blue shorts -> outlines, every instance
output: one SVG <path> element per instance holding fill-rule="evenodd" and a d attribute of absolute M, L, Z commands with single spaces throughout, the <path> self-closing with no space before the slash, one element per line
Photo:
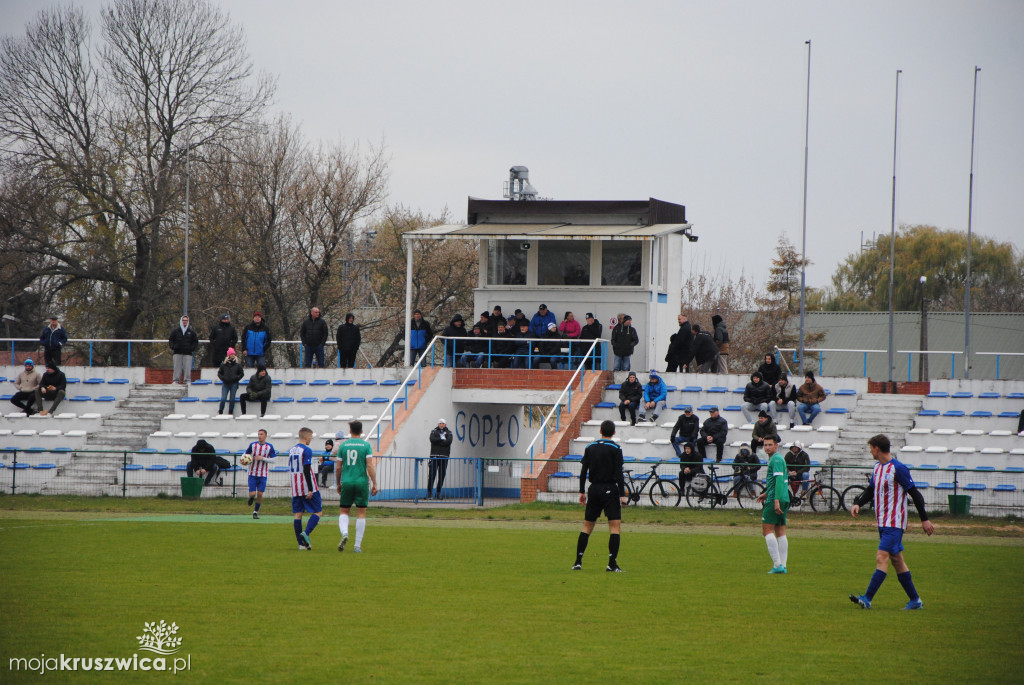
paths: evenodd
<path fill-rule="evenodd" d="M 248 488 L 249 492 L 264 492 L 265 490 L 268 478 L 265 476 L 258 476 L 248 475 Z"/>
<path fill-rule="evenodd" d="M 293 514 L 305 512 L 319 514 L 322 510 L 322 504 L 320 492 L 316 491 L 308 500 L 305 496 L 292 496 L 292 508 Z"/>
<path fill-rule="evenodd" d="M 903 551 L 904 547 L 902 543 L 902 539 L 904 532 L 903 528 L 889 527 L 878 527 L 880 539 L 878 550 L 889 552 L 890 555 L 896 555 Z"/>

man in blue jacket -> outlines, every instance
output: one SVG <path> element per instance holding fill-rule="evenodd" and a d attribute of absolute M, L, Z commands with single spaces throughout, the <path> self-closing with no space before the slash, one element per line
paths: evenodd
<path fill-rule="evenodd" d="M 271 333 L 265 324 L 261 313 L 258 311 L 253 314 L 253 321 L 244 329 L 242 339 L 243 353 L 245 357 L 247 367 L 252 368 L 261 365 L 266 366 L 266 359 L 272 340 Z"/>
<path fill-rule="evenodd" d="M 659 404 L 664 403 L 667 397 L 667 386 L 654 369 L 651 369 L 648 382 L 644 387 L 644 398 L 639 417 L 639 421 L 646 421 L 646 415 L 649 410 L 652 414 L 652 421 L 657 421 Z"/>
<path fill-rule="evenodd" d="M 414 311 L 410 327 L 410 362 L 415 363 L 425 351 L 427 346 L 434 336 L 432 328 L 429 322 L 423 318 L 421 311 L 418 309 Z"/>
<path fill-rule="evenodd" d="M 549 324 L 555 324 L 557 329 L 557 321 L 555 315 L 547 309 L 546 304 L 541 303 L 537 312 L 532 318 L 530 324 L 530 329 L 533 338 L 543 338 L 547 333 Z"/>
<path fill-rule="evenodd" d="M 49 326 L 45 327 L 39 340 L 44 349 L 44 361 L 47 366 L 52 363 L 55 367 L 59 367 L 62 361 L 62 350 L 68 339 L 66 330 L 60 325 L 57 316 L 51 316 Z"/>

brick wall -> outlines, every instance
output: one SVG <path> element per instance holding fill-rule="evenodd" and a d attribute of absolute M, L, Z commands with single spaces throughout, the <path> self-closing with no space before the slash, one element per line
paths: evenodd
<path fill-rule="evenodd" d="M 155 369 L 147 367 L 145 371 L 145 384 L 168 384 L 172 383 L 172 379 L 173 369 Z M 191 372 L 191 380 L 195 381 L 200 378 L 201 369 L 193 369 Z"/>
<path fill-rule="evenodd" d="M 466 389 L 473 388 L 490 389 L 501 388 L 562 391 L 573 375 L 573 371 L 553 370 L 496 369 L 468 369 L 454 368 L 453 389 Z"/>
<path fill-rule="evenodd" d="M 875 393 L 900 394 L 927 395 L 930 391 L 930 382 L 925 381 L 901 382 L 895 381 L 891 383 L 887 381 L 873 381 L 869 379 L 868 384 L 868 393 Z"/>

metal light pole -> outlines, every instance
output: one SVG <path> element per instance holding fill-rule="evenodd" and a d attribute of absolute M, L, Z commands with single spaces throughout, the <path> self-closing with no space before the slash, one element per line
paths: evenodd
<path fill-rule="evenodd" d="M 970 166 L 969 197 L 969 208 L 967 230 L 967 252 L 965 290 L 965 334 L 964 357 L 964 379 L 970 379 L 970 313 L 971 267 L 972 222 L 973 208 L 973 173 L 974 157 L 977 83 L 980 67 L 976 66 L 974 74 L 974 87 L 972 109 L 971 155 Z"/>
<path fill-rule="evenodd" d="M 919 363 L 919 381 L 923 382 L 929 380 L 928 357 L 927 352 L 928 346 L 927 323 L 927 300 L 925 290 L 927 280 L 926 276 L 920 276 L 921 292 L 921 313 L 920 336 L 920 347 L 921 353 Z"/>
<path fill-rule="evenodd" d="M 807 193 L 808 177 L 809 121 L 810 72 L 811 54 L 811 40 L 807 40 L 807 77 L 805 111 L 805 140 L 804 163 L 803 190 L 802 235 L 801 268 L 800 309 L 799 354 L 799 370 L 801 377 L 805 372 L 804 362 L 805 348 L 805 300 L 806 278 Z"/>
<path fill-rule="evenodd" d="M 888 296 L 889 312 L 888 371 L 888 380 L 890 384 L 894 381 L 894 282 L 895 272 L 894 268 L 895 254 L 896 173 L 898 141 L 899 79 L 902 70 L 898 69 L 896 73 L 896 84 L 894 128 L 894 144 L 891 213 L 890 264 L 890 272 Z"/>
<path fill-rule="evenodd" d="M 186 186 L 185 203 L 185 239 L 184 262 L 183 308 L 182 314 L 187 316 L 189 309 L 189 249 L 190 227 L 190 146 L 191 142 L 189 133 L 186 144 L 185 173 Z"/>

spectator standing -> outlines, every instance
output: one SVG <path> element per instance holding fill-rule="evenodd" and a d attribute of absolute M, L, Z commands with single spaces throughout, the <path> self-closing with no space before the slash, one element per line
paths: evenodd
<path fill-rule="evenodd" d="M 252 322 L 244 328 L 242 342 L 246 365 L 251 369 L 260 365 L 266 366 L 266 358 L 269 353 L 272 337 L 271 333 L 264 321 L 260 311 L 254 313 Z"/>
<path fill-rule="evenodd" d="M 268 374 L 265 366 L 259 364 L 250 379 L 246 391 L 240 394 L 240 398 L 241 410 L 243 415 L 247 413 L 247 402 L 254 402 L 258 401 L 260 404 L 260 415 L 261 419 L 265 415 L 267 406 L 271 396 L 272 386 L 272 380 Z"/>
<path fill-rule="evenodd" d="M 410 326 L 410 360 L 413 364 L 423 355 L 428 345 L 434 336 L 433 330 L 429 322 L 423 318 L 421 311 L 418 309 L 413 312 L 413 317 Z"/>
<path fill-rule="evenodd" d="M 646 421 L 647 412 L 650 412 L 652 416 L 651 421 L 657 422 L 659 414 L 659 405 L 664 406 L 667 396 L 667 386 L 664 381 L 657 373 L 655 369 L 651 369 L 648 382 L 644 387 L 644 396 L 639 418 L 642 421 Z"/>
<path fill-rule="evenodd" d="M 712 406 L 709 411 L 709 418 L 704 421 L 699 434 L 700 438 L 697 443 L 697 448 L 702 459 L 707 458 L 707 447 L 713 444 L 716 449 L 716 462 L 721 462 L 728 431 L 728 422 L 720 416 L 718 406 Z"/>
<path fill-rule="evenodd" d="M 315 359 L 317 368 L 324 368 L 324 352 L 329 333 L 328 325 L 321 315 L 320 308 L 313 306 L 309 314 L 304 320 L 300 327 L 300 340 L 304 348 L 304 354 L 303 367 L 308 368 L 312 367 Z"/>
<path fill-rule="evenodd" d="M 29 358 L 25 360 L 23 369 L 14 380 L 15 392 L 9 401 L 28 416 L 35 414 L 36 394 L 41 384 L 42 377 L 35 369 L 33 360 Z"/>
<path fill-rule="evenodd" d="M 580 340 L 588 342 L 582 344 L 580 354 L 586 354 L 590 346 L 590 341 L 600 339 L 603 333 L 603 327 L 601 323 L 595 319 L 593 313 L 589 312 L 585 314 L 585 325 L 581 326 Z M 593 356 L 587 358 L 585 368 L 590 369 L 594 368 L 594 359 L 601 360 L 603 351 L 599 343 L 595 348 Z"/>
<path fill-rule="evenodd" d="M 46 372 L 41 376 L 40 386 L 36 391 L 36 402 L 40 415 L 45 416 L 54 413 L 61 402 L 65 398 L 67 381 L 65 375 L 53 361 L 47 361 L 46 366 Z M 44 400 L 53 402 L 48 411 L 44 408 Z"/>
<path fill-rule="evenodd" d="M 44 364 L 49 364 L 52 362 L 55 366 L 59 367 L 62 362 L 62 351 L 68 340 L 67 332 L 60 324 L 57 316 L 51 316 L 49 320 L 49 325 L 45 327 L 39 339 L 39 341 L 43 348 L 44 360 Z"/>
<path fill-rule="evenodd" d="M 498 332 L 498 323 L 507 324 L 507 320 L 502 313 L 502 309 L 500 305 L 495 305 L 488 320 L 488 326 L 484 333 L 490 337 L 496 337 Z"/>
<path fill-rule="evenodd" d="M 555 315 L 549 311 L 546 304 L 539 304 L 538 310 L 532 318 L 530 322 L 530 328 L 531 332 L 535 338 L 542 338 L 547 332 L 549 324 L 555 324 L 557 329 L 557 321 Z"/>
<path fill-rule="evenodd" d="M 691 328 L 693 333 L 693 361 L 690 370 L 699 373 L 706 373 L 713 372 L 718 355 L 717 348 L 711 335 L 701 329 L 699 325 L 693 324 Z"/>
<path fill-rule="evenodd" d="M 712 318 L 712 322 L 714 329 L 713 339 L 717 349 L 716 373 L 724 374 L 728 374 L 728 358 L 730 351 L 730 340 L 726 325 L 722 317 L 716 314 Z"/>
<path fill-rule="evenodd" d="M 745 443 L 741 446 L 738 454 L 734 458 L 733 472 L 734 492 L 738 502 L 741 490 L 740 486 L 746 482 L 746 489 L 749 495 L 753 497 L 754 491 L 752 484 L 757 478 L 757 474 L 761 465 L 755 454 L 751 451 L 750 446 Z"/>
<path fill-rule="evenodd" d="M 632 325 L 632 317 L 625 313 L 611 333 L 611 343 L 615 360 L 614 371 L 629 371 L 631 356 L 639 340 L 638 333 Z"/>
<path fill-rule="evenodd" d="M 558 330 L 562 337 L 569 340 L 569 349 L 568 366 L 571 370 L 579 363 L 582 353 L 577 342 L 582 333 L 582 328 L 579 322 L 576 320 L 572 311 L 566 311 L 563 320 L 558 326 Z"/>
<path fill-rule="evenodd" d="M 778 381 L 782 374 L 781 368 L 775 359 L 774 355 L 769 353 L 764 356 L 764 362 L 759 366 L 758 371 L 766 384 L 774 386 Z"/>
<path fill-rule="evenodd" d="M 798 488 L 806 493 L 809 488 L 809 482 L 810 460 L 809 455 L 803 449 L 803 444 L 798 441 L 794 441 L 785 455 L 785 461 L 787 465 L 790 490 L 795 494 Z"/>
<path fill-rule="evenodd" d="M 437 487 L 433 498 L 439 500 L 443 499 L 442 493 L 443 483 L 445 479 L 453 436 L 452 431 L 447 428 L 445 419 L 441 418 L 429 435 L 430 449 L 430 456 L 428 472 L 428 481 L 426 499 L 433 499 L 431 494 L 436 477 Z"/>
<path fill-rule="evenodd" d="M 677 332 L 671 336 L 669 348 L 665 360 L 667 364 L 666 372 L 687 371 L 693 356 L 693 337 L 691 325 L 685 315 L 679 314 L 677 318 L 679 328 Z"/>
<path fill-rule="evenodd" d="M 179 321 L 179 326 L 172 331 L 169 337 L 169 346 L 173 356 L 173 370 L 172 381 L 181 384 L 187 384 L 190 380 L 192 364 L 192 358 L 198 346 L 198 337 L 195 330 L 190 324 L 188 315 L 183 315 Z"/>
<path fill-rule="evenodd" d="M 630 421 L 631 425 L 635 426 L 637 421 L 637 409 L 643 400 L 644 389 L 639 382 L 635 372 L 629 372 L 626 380 L 620 385 L 619 394 L 620 403 L 618 407 L 621 421 L 626 421 L 626 412 L 630 412 Z"/>
<path fill-rule="evenodd" d="M 445 366 L 455 367 L 458 355 L 464 353 L 464 343 L 455 339 L 469 336 L 469 332 L 465 329 L 464 320 L 461 314 L 456 313 L 451 320 L 448 326 L 442 332 L 442 336 L 446 337 L 445 344 Z"/>
<path fill-rule="evenodd" d="M 621 506 L 627 503 L 627 499 L 622 468 L 623 458 L 621 448 L 611 439 L 615 432 L 614 422 L 605 420 L 600 427 L 601 439 L 588 445 L 584 452 L 581 464 L 579 503 L 586 506 L 583 527 L 578 537 L 576 560 L 571 570 L 582 570 L 582 560 L 591 534 L 598 518 L 603 511 L 608 521 L 610 534 L 608 546 L 609 554 L 606 572 L 622 572 L 621 568 L 616 564 L 620 545 L 621 523 Z M 590 487 L 585 490 L 589 473 Z"/>
<path fill-rule="evenodd" d="M 230 348 L 227 352 L 227 357 L 218 370 L 218 377 L 222 382 L 221 397 L 218 411 L 218 415 L 223 415 L 225 401 L 228 400 L 229 404 L 228 414 L 233 415 L 237 390 L 240 382 L 244 376 L 244 368 L 238 360 L 234 348 Z"/>
<path fill-rule="evenodd" d="M 777 435 L 777 429 L 768 412 L 762 410 L 759 413 L 752 429 L 751 445 L 752 451 L 756 454 L 758 448 L 763 447 L 764 439 L 769 436 Z"/>
<path fill-rule="evenodd" d="M 230 314 L 224 313 L 220 318 L 219 323 L 213 326 L 209 335 L 209 341 L 211 346 L 212 360 L 212 366 L 218 368 L 226 358 L 228 349 L 234 347 L 238 342 L 238 335 L 236 330 L 230 321 Z"/>
<path fill-rule="evenodd" d="M 811 425 L 814 419 L 821 411 L 820 404 L 827 398 L 823 388 L 816 381 L 813 373 L 809 371 L 805 373 L 805 382 L 801 386 L 797 392 L 797 410 L 800 416 L 803 425 Z"/>
<path fill-rule="evenodd" d="M 770 408 L 772 396 L 771 386 L 763 381 L 760 371 L 755 371 L 751 376 L 751 380 L 745 387 L 743 397 L 744 403 L 742 407 L 742 411 L 745 418 L 748 423 L 752 423 L 756 420 L 754 412 L 768 412 Z"/>
<path fill-rule="evenodd" d="M 355 322 L 353 313 L 346 313 L 344 323 L 339 326 L 336 333 L 337 342 L 339 353 L 339 368 L 355 368 L 356 362 L 356 356 L 361 343 L 361 335 L 360 328 Z"/>
<path fill-rule="evenodd" d="M 528 328 L 530 324 L 530 320 L 526 318 L 525 314 L 522 310 L 517 308 L 514 312 L 514 316 L 516 319 L 516 331 L 522 322 L 526 322 Z"/>
<path fill-rule="evenodd" d="M 765 491 L 758 496 L 757 501 L 764 504 L 762 515 L 762 531 L 773 565 L 770 574 L 787 574 L 788 540 L 786 533 L 786 524 L 787 514 L 790 503 L 790 494 L 787 484 L 785 460 L 777 453 L 778 436 L 767 436 L 763 442 L 768 461 Z"/>
<path fill-rule="evenodd" d="M 796 387 L 789 383 L 787 374 L 783 373 L 776 384 L 772 387 L 772 394 L 771 413 L 773 418 L 778 424 L 779 420 L 778 417 L 780 413 L 787 413 L 789 417 L 789 428 L 793 428 L 795 424 L 797 413 L 797 391 Z"/>
<path fill-rule="evenodd" d="M 699 432 L 700 426 L 699 419 L 693 412 L 692 406 L 686 405 L 683 409 L 683 413 L 678 417 L 670 436 L 670 441 L 677 457 L 682 457 L 681 445 L 689 444 L 694 445 L 699 438 Z"/>

